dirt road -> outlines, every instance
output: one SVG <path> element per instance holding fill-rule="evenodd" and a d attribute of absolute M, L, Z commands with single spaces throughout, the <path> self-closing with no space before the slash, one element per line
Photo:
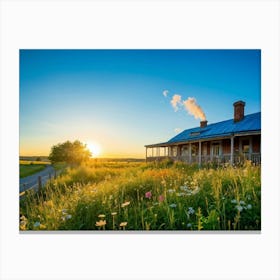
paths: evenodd
<path fill-rule="evenodd" d="M 41 171 L 29 176 L 24 178 L 20 178 L 20 183 L 19 192 L 21 193 L 29 189 L 33 189 L 37 190 L 38 188 L 38 177 L 41 176 L 42 186 L 52 177 L 54 177 L 55 173 L 55 172 L 54 168 L 50 165 L 48 165 L 45 169 Z"/>

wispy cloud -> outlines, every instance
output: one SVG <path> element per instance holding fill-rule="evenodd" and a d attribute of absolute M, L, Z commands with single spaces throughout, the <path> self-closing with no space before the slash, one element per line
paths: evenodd
<path fill-rule="evenodd" d="M 196 103 L 196 99 L 192 97 L 189 97 L 187 100 L 183 101 L 184 106 L 186 110 L 189 114 L 194 116 L 196 119 L 200 119 L 202 121 L 206 120 L 206 118 L 205 114 L 200 106 Z"/>
<path fill-rule="evenodd" d="M 163 97 L 167 97 L 167 96 L 169 92 L 168 90 L 164 90 L 162 94 L 165 96 Z"/>
<path fill-rule="evenodd" d="M 177 110 L 178 112 L 179 107 L 177 106 L 182 105 L 181 98 L 181 96 L 177 94 L 175 94 L 174 96 L 173 94 L 172 100 L 170 102 L 176 113 Z"/>

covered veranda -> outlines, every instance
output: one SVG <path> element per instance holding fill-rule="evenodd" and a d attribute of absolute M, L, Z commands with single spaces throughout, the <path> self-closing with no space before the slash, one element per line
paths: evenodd
<path fill-rule="evenodd" d="M 174 143 L 167 142 L 158 144 L 146 145 L 146 161 L 159 161 L 168 158 L 177 161 L 182 161 L 190 164 L 195 163 L 200 165 L 210 163 L 226 163 L 235 164 L 243 162 L 246 160 L 250 160 L 255 164 L 261 164 L 260 139 L 260 133 L 255 134 L 240 134 L 223 137 L 219 137 L 208 139 L 199 139 L 191 141 L 178 142 Z"/>

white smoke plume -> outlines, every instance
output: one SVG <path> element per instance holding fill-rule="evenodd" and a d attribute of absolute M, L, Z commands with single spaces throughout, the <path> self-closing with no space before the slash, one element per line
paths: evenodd
<path fill-rule="evenodd" d="M 169 92 L 168 90 L 164 90 L 162 94 L 165 96 L 163 97 L 167 97 L 167 96 Z"/>
<path fill-rule="evenodd" d="M 201 121 L 205 121 L 206 119 L 206 117 L 201 107 L 196 103 L 196 99 L 192 97 L 189 97 L 187 100 L 183 101 L 183 104 L 187 112 L 192 115 L 197 119 L 199 118 Z"/>
<path fill-rule="evenodd" d="M 175 94 L 174 96 L 173 94 L 172 100 L 170 102 L 176 113 L 176 110 L 177 112 L 179 108 L 178 105 L 182 105 L 181 98 L 181 96 L 177 94 Z"/>

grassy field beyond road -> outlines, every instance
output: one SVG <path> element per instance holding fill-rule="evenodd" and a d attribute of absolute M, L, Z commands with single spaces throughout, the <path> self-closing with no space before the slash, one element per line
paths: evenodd
<path fill-rule="evenodd" d="M 33 161 L 26 161 L 20 160 L 20 178 L 23 178 L 36 173 L 42 170 L 49 164 L 50 164 L 49 162 Z"/>

